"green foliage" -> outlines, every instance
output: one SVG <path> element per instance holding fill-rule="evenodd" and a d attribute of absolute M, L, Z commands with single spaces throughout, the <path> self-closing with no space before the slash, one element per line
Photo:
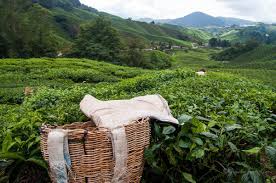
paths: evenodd
<path fill-rule="evenodd" d="M 68 10 L 69 10 L 75 7 L 79 7 L 81 4 L 79 0 L 34 0 L 34 2 L 36 2 L 43 6 L 47 8 L 51 8 L 58 7 Z"/>
<path fill-rule="evenodd" d="M 142 67 L 142 66 L 145 61 L 143 54 L 143 52 L 138 48 L 129 48 L 128 50 L 124 52 L 122 57 L 123 63 L 129 66 L 131 66 Z"/>
<path fill-rule="evenodd" d="M 243 175 L 241 179 L 241 182 L 244 183 L 263 183 L 264 181 L 262 175 L 257 171 L 249 171 Z"/>
<path fill-rule="evenodd" d="M 199 43 L 201 42 L 205 43 L 203 42 L 208 42 L 208 40 L 209 40 L 213 37 L 212 34 L 211 34 L 208 32 L 201 29 L 191 28 L 184 28 L 183 31 L 188 35 L 189 35 L 195 39 L 194 41 L 196 42 L 200 42 Z M 199 41 L 196 41 L 197 40 Z"/>
<path fill-rule="evenodd" d="M 231 64 L 235 64 L 236 66 L 248 68 L 258 68 L 258 69 L 262 68 L 266 68 L 271 70 L 274 69 L 275 71 L 276 67 L 276 53 L 275 51 L 276 47 L 272 45 L 261 45 L 251 51 L 247 52 L 248 53 L 243 54 L 236 58 L 232 60 L 231 59 Z"/>
<path fill-rule="evenodd" d="M 6 107 L 5 115 L 0 117 L 0 123 L 5 125 L 2 134 L 1 142 L 3 147 L 11 152 L 23 151 L 25 161 L 31 158 L 27 147 L 38 147 L 36 139 L 39 135 L 38 128 L 44 121 L 50 124 L 63 124 L 78 121 L 87 121 L 86 117 L 79 111 L 79 102 L 85 94 L 90 94 L 100 99 L 106 100 L 113 99 L 124 99 L 142 95 L 159 93 L 168 100 L 174 116 L 179 117 L 182 126 L 172 126 L 167 124 L 152 122 L 152 139 L 151 146 L 145 151 L 146 163 L 144 178 L 145 182 L 195 182 L 224 182 L 234 180 L 240 181 L 245 180 L 263 180 L 263 174 L 257 147 L 265 147 L 274 141 L 275 123 L 271 120 L 275 113 L 275 104 L 276 94 L 271 88 L 246 79 L 227 74 L 217 73 L 208 73 L 208 77 L 200 77 L 195 75 L 193 71 L 184 69 L 179 69 L 172 71 L 157 71 L 130 79 L 126 79 L 116 83 L 103 83 L 96 85 L 72 85 L 66 88 L 60 87 L 55 88 L 41 87 L 32 95 L 24 98 L 24 102 L 20 106 Z M 60 62 L 64 64 L 65 60 L 61 58 Z M 113 67 L 119 69 L 118 65 Z M 99 64 L 97 61 L 92 64 Z M 10 124 L 5 124 L 6 120 Z M 19 148 L 19 144 L 24 144 Z"/>
<path fill-rule="evenodd" d="M 180 51 L 176 51 L 173 55 L 172 57 L 173 59 L 172 67 L 175 68 L 179 68 L 186 67 L 196 69 L 206 68 L 206 67 L 215 65 L 216 66 L 220 65 L 215 61 L 210 59 L 210 54 L 214 54 L 218 52 L 217 50 L 209 49 L 194 49 L 192 50 Z"/>
<path fill-rule="evenodd" d="M 243 66 L 233 64 L 233 66 L 230 62 L 229 65 L 226 66 L 226 69 L 222 68 L 216 69 L 212 69 L 221 72 L 225 72 L 237 75 L 239 75 L 242 77 L 244 77 L 252 79 L 257 80 L 264 83 L 269 85 L 275 88 L 276 86 L 275 80 L 276 70 L 270 70 L 269 65 L 267 66 L 264 65 L 264 68 L 256 69 L 255 68 L 255 67 L 250 69 L 250 66 L 247 70 L 246 68 L 246 64 Z M 275 68 L 275 66 L 276 61 L 273 65 Z M 271 68 L 273 68 L 272 66 Z"/>
<path fill-rule="evenodd" d="M 266 149 L 266 153 L 270 160 L 272 165 L 273 165 L 274 168 L 276 168 L 276 145 L 275 147 L 267 146 Z"/>
<path fill-rule="evenodd" d="M 215 38 L 211 38 L 209 41 L 209 46 L 212 47 L 221 47 L 225 48 L 226 47 L 230 47 L 231 45 L 231 43 L 229 41 L 225 40 L 223 40 Z"/>
<path fill-rule="evenodd" d="M 185 28 L 174 26 L 149 24 L 142 22 L 126 20 L 122 18 L 98 11 L 94 9 L 81 4 L 78 0 L 10 0 L 6 3 L 3 2 L 0 6 L 0 24 L 2 25 L 0 28 L 0 58 L 28 57 L 55 57 L 59 53 L 63 53 L 63 55 L 71 54 L 73 41 L 80 32 L 80 27 L 100 17 L 110 20 L 113 27 L 117 30 L 121 40 L 127 44 L 130 38 L 137 38 L 145 44 L 149 46 L 151 41 L 170 42 L 176 45 L 190 46 L 190 41 L 198 42 L 202 42 L 207 33 L 199 30 L 190 30 Z M 111 55 L 107 52 L 104 52 L 103 55 Z"/>
<path fill-rule="evenodd" d="M 258 25 L 254 26 L 250 26 L 242 28 L 226 28 L 222 34 L 220 34 L 220 38 L 223 39 L 225 39 L 230 41 L 233 43 L 241 42 L 244 43 L 251 40 L 254 40 L 262 44 L 264 43 L 269 44 L 275 44 L 276 42 L 276 31 L 275 26 L 276 25 L 259 23 Z"/>
<path fill-rule="evenodd" d="M 141 67 L 149 69 L 164 69 L 168 68 L 172 66 L 172 61 L 173 61 L 171 57 L 167 54 L 163 52 L 159 51 L 147 51 L 143 53 L 144 55 L 144 60 L 141 64 Z"/>
<path fill-rule="evenodd" d="M 42 86 L 46 86 L 54 88 L 65 88 L 74 85 L 79 85 L 88 86 L 102 82 L 117 82 L 127 78 L 131 78 L 147 72 L 146 70 L 112 65 L 104 62 L 100 62 L 86 59 L 65 59 L 6 59 L 0 61 L 0 70 L 1 74 L 0 79 L 0 104 L 20 104 L 23 102 L 24 94 L 24 87 L 31 87 L 35 90 Z"/>
<path fill-rule="evenodd" d="M 258 42 L 251 40 L 253 41 L 248 41 L 247 43 L 243 45 L 238 43 L 233 46 L 232 47 L 222 51 L 222 52 L 219 53 L 212 56 L 212 57 L 214 60 L 223 61 L 227 61 L 232 60 L 243 54 L 253 50 L 254 49 L 259 46 Z"/>
<path fill-rule="evenodd" d="M 145 48 L 145 45 L 138 39 L 131 39 L 128 44 L 127 46 L 127 50 L 122 52 L 121 59 L 122 57 L 122 62 L 127 65 L 130 66 L 140 67 L 148 69 L 163 69 L 170 68 L 173 60 L 171 56 L 163 52 L 155 50 L 145 51 L 141 50 Z"/>
<path fill-rule="evenodd" d="M 41 156 L 39 145 L 40 140 L 36 132 L 38 127 L 35 123 L 28 121 L 21 121 L 21 122 L 5 132 L 5 137 L 2 142 L 2 149 L 0 152 L 0 171 L 4 172 L 0 177 L 8 182 L 22 182 L 26 181 L 31 182 L 45 182 L 49 181 L 49 179 L 46 171 L 47 169 L 47 165 Z M 16 132 L 20 129 L 23 132 Z"/>
<path fill-rule="evenodd" d="M 74 48 L 74 54 L 79 57 L 84 57 L 92 59 L 110 61 L 108 62 L 118 63 L 119 61 L 119 57 L 121 45 L 120 39 L 118 34 L 116 30 L 111 25 L 111 23 L 106 20 L 103 19 L 103 17 L 98 17 L 95 22 L 91 24 L 89 24 L 81 28 L 81 31 L 75 43 Z"/>
<path fill-rule="evenodd" d="M 51 21 L 51 13 L 40 6 L 32 5 L 30 1 L 13 0 L 8 2 L 0 8 L 1 12 L 1 16 L 0 21 L 1 25 L 0 32 L 0 37 L 3 42 L 1 46 L 1 57 L 34 57 L 49 56 L 47 57 L 55 56 L 59 47 L 59 41 L 56 36 L 52 34 L 52 30 L 48 27 L 47 23 Z M 28 13 L 25 12 L 28 11 Z"/>

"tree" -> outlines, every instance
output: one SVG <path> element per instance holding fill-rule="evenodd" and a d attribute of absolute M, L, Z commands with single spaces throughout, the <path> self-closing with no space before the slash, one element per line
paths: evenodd
<path fill-rule="evenodd" d="M 128 47 L 125 53 L 124 54 L 122 59 L 125 65 L 132 66 L 141 67 L 142 63 L 143 62 L 144 62 L 143 54 L 142 50 L 145 46 L 143 42 L 140 39 L 134 38 L 128 42 Z"/>
<path fill-rule="evenodd" d="M 250 40 L 245 43 L 246 44 L 236 43 L 229 48 L 226 49 L 221 52 L 220 52 L 216 54 L 212 55 L 212 57 L 214 60 L 223 61 L 228 60 L 226 61 L 233 60 L 235 58 L 256 48 L 260 45 L 259 44 L 256 40 Z"/>
<path fill-rule="evenodd" d="M 55 37 L 53 37 L 49 27 L 48 23 L 50 19 L 50 15 L 48 11 L 44 8 L 37 4 L 32 4 L 32 1 L 20 0 L 9 0 L 2 8 L 0 5 L 0 11 L 2 16 L 0 16 L 0 42 L 0 57 L 22 57 L 26 58 L 31 57 L 55 56 L 57 51 L 58 41 Z M 25 11 L 28 11 L 28 14 L 26 15 Z"/>
<path fill-rule="evenodd" d="M 80 57 L 84 57 L 98 60 L 102 60 L 109 61 L 115 63 L 119 62 L 119 57 L 120 53 L 121 43 L 119 36 L 116 30 L 112 27 L 110 22 L 106 20 L 102 17 L 98 17 L 96 21 L 91 24 L 81 27 L 80 33 L 74 44 L 74 54 Z"/>
<path fill-rule="evenodd" d="M 7 40 L 3 37 L 0 35 L 0 58 L 4 58 L 8 57 L 9 44 Z"/>
<path fill-rule="evenodd" d="M 230 47 L 231 45 L 231 43 L 227 40 L 223 40 L 215 38 L 211 38 L 209 41 L 209 46 L 212 47 L 221 47 L 225 48 L 226 47 Z"/>
<path fill-rule="evenodd" d="M 216 47 L 217 45 L 217 38 L 211 38 L 209 41 L 209 46 L 212 47 Z"/>

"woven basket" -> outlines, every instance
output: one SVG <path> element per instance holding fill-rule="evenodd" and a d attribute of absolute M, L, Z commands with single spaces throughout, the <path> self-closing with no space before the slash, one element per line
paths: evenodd
<path fill-rule="evenodd" d="M 111 182 L 115 163 L 113 156 L 113 153 L 111 139 L 111 133 L 109 129 L 103 128 L 98 128 L 94 126 L 93 122 L 87 122 L 85 123 L 75 123 L 63 126 L 43 126 L 41 130 L 41 147 L 44 159 L 48 161 L 47 141 L 48 133 L 53 129 L 60 128 L 69 130 L 68 137 L 69 147 L 69 151 L 72 163 L 72 171 L 70 174 L 69 183 L 98 183 Z M 149 119 L 145 118 L 133 122 L 125 126 L 125 128 L 128 146 L 127 173 L 125 178 L 126 182 L 131 182 L 136 183 L 140 182 L 143 170 L 144 162 L 144 151 L 146 147 L 148 147 L 150 140 L 150 134 Z"/>

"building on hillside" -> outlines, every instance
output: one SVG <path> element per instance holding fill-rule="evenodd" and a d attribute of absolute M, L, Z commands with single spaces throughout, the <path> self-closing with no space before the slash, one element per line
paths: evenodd
<path fill-rule="evenodd" d="M 153 51 L 155 49 L 151 48 L 145 48 L 147 49 L 143 49 L 143 51 Z"/>
<path fill-rule="evenodd" d="M 58 52 L 57 55 L 57 57 L 62 57 L 63 55 L 63 53 L 62 52 Z"/>
<path fill-rule="evenodd" d="M 182 47 L 180 46 L 175 45 L 171 46 L 171 49 L 175 50 L 178 49 L 182 49 Z"/>

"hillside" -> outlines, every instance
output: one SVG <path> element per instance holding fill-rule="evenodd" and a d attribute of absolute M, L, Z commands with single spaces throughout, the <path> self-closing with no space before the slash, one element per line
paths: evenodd
<path fill-rule="evenodd" d="M 240 45 L 233 46 L 229 48 L 216 53 L 211 56 L 214 59 L 218 61 L 224 61 L 228 63 L 233 66 L 241 68 L 252 68 L 261 69 L 263 68 L 272 70 L 276 70 L 276 47 L 275 45 L 271 45 L 263 44 L 259 45 L 254 42 L 243 45 L 239 44 Z"/>
<path fill-rule="evenodd" d="M 208 71 L 229 73 L 234 74 L 237 76 L 244 77 L 251 79 L 257 80 L 275 88 L 276 86 L 275 78 L 276 74 L 275 46 L 268 45 L 264 45 L 241 55 L 233 60 L 227 61 L 216 61 L 212 59 L 212 55 L 216 54 L 221 52 L 221 50 L 213 49 L 199 49 L 184 51 L 178 51 L 173 54 L 173 59 L 172 68 L 190 68 L 194 70 L 199 70 L 203 68 L 207 69 Z"/>
<path fill-rule="evenodd" d="M 190 35 L 188 36 L 192 38 L 196 41 L 203 42 L 207 43 L 212 37 L 212 35 L 206 31 L 198 28 L 191 28 L 193 27 L 187 28 L 175 25 L 167 24 L 162 24 L 163 27 L 166 27 L 170 29 L 175 29 L 182 32 L 185 35 Z"/>
<path fill-rule="evenodd" d="M 273 69 L 276 70 L 276 46 L 274 45 L 261 45 L 253 50 L 243 54 L 236 58 L 230 61 L 231 63 L 239 65 L 241 67 L 246 67 L 261 68 L 265 68 L 273 70 Z"/>
<path fill-rule="evenodd" d="M 259 25 L 240 28 L 226 29 L 220 36 L 221 39 L 224 39 L 229 40 L 233 42 L 245 42 L 253 39 L 261 43 L 265 43 L 274 44 L 276 43 L 276 27 L 275 25 L 265 24 L 257 24 Z"/>
<path fill-rule="evenodd" d="M 38 57 L 41 55 L 48 56 L 52 51 L 51 49 L 55 48 L 59 51 L 67 53 L 70 50 L 72 42 L 80 32 L 80 26 L 94 20 L 98 17 L 101 16 L 111 21 L 112 25 L 119 31 L 122 40 L 126 45 L 132 39 L 138 39 L 148 45 L 153 41 L 160 42 L 170 42 L 174 44 L 189 46 L 188 42 L 194 41 L 192 42 L 202 41 L 201 39 L 192 35 L 187 32 L 183 31 L 179 28 L 145 23 L 131 20 L 131 19 L 126 20 L 116 16 L 111 15 L 83 5 L 77 0 L 53 0 L 49 1 L 41 0 L 14 0 L 6 2 L 0 0 L 0 13 L 1 11 L 0 21 L 1 25 L 0 30 L 0 53 L 1 57 L 16 57 L 18 53 L 24 57 L 28 57 L 28 53 L 30 50 L 36 54 L 31 56 Z"/>

